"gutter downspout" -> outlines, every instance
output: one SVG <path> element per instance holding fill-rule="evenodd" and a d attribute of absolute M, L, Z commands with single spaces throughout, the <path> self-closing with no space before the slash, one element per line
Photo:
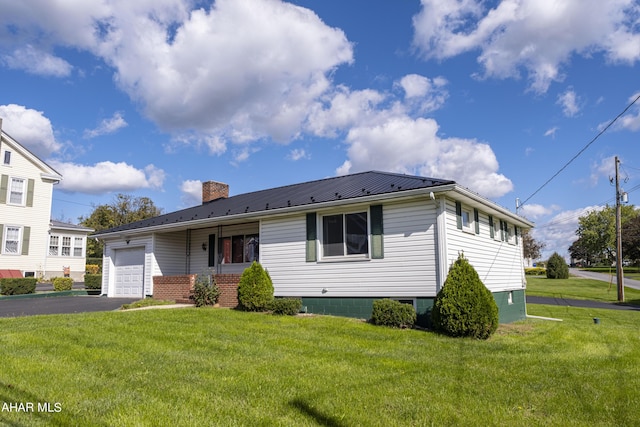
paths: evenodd
<path fill-rule="evenodd" d="M 441 196 L 435 199 L 436 204 L 437 244 L 437 265 L 438 271 L 436 287 L 436 293 L 441 290 L 448 273 L 448 259 L 446 213 L 446 197 Z"/>

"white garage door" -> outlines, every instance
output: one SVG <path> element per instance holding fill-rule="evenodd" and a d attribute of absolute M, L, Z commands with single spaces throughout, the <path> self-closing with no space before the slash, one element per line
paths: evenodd
<path fill-rule="evenodd" d="M 120 249 L 116 250 L 115 263 L 115 297 L 143 297 L 144 269 L 144 259 L 145 257 L 144 248 L 129 248 L 125 249 Z"/>

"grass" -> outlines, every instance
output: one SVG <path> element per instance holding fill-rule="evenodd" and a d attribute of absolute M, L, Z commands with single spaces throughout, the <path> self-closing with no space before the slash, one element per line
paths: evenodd
<path fill-rule="evenodd" d="M 544 276 L 527 276 L 527 285 L 526 294 L 530 296 L 539 296 L 572 299 L 582 299 L 599 301 L 612 303 L 617 302 L 617 288 L 615 284 L 611 284 L 607 282 L 590 279 L 571 276 L 569 279 L 548 279 Z M 629 287 L 625 287 L 625 301 L 627 304 L 640 306 L 640 291 Z"/>
<path fill-rule="evenodd" d="M 565 319 L 562 323 L 532 319 L 501 327 L 490 340 L 453 339 L 423 331 L 389 329 L 350 319 L 327 316 L 289 317 L 215 309 L 148 310 L 0 319 L 0 402 L 48 402 L 59 405 L 60 412 L 0 412 L 0 424 L 19 426 L 39 425 L 128 426 L 158 425 L 291 426 L 394 426 L 435 425 L 532 426 L 637 425 L 639 420 L 640 390 L 640 336 L 637 331 L 639 312 L 529 305 L 530 314 Z M 599 326 L 592 323 L 593 316 L 601 319 Z"/>

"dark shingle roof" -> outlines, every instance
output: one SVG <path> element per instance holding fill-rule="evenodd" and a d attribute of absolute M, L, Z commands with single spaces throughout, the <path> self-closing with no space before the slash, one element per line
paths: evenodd
<path fill-rule="evenodd" d="M 219 199 L 197 206 L 109 229 L 95 234 L 99 235 L 200 220 L 208 218 L 218 218 L 242 214 L 263 212 L 276 209 L 304 206 L 327 202 L 356 199 L 360 197 L 380 195 L 418 189 L 422 189 L 456 183 L 452 181 L 424 177 L 373 171 L 365 172 L 290 185 L 248 193 L 236 195 L 228 198 Z"/>

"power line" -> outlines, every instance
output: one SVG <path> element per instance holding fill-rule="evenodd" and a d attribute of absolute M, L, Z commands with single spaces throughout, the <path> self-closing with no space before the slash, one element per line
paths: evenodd
<path fill-rule="evenodd" d="M 631 103 L 627 105 L 625 109 L 620 113 L 608 124 L 590 141 L 557 172 L 543 184 L 530 196 L 522 202 L 519 206 L 521 207 L 524 205 L 540 191 L 561 173 L 565 169 L 588 148 L 592 144 L 603 134 L 621 117 L 640 99 L 640 93 Z"/>

